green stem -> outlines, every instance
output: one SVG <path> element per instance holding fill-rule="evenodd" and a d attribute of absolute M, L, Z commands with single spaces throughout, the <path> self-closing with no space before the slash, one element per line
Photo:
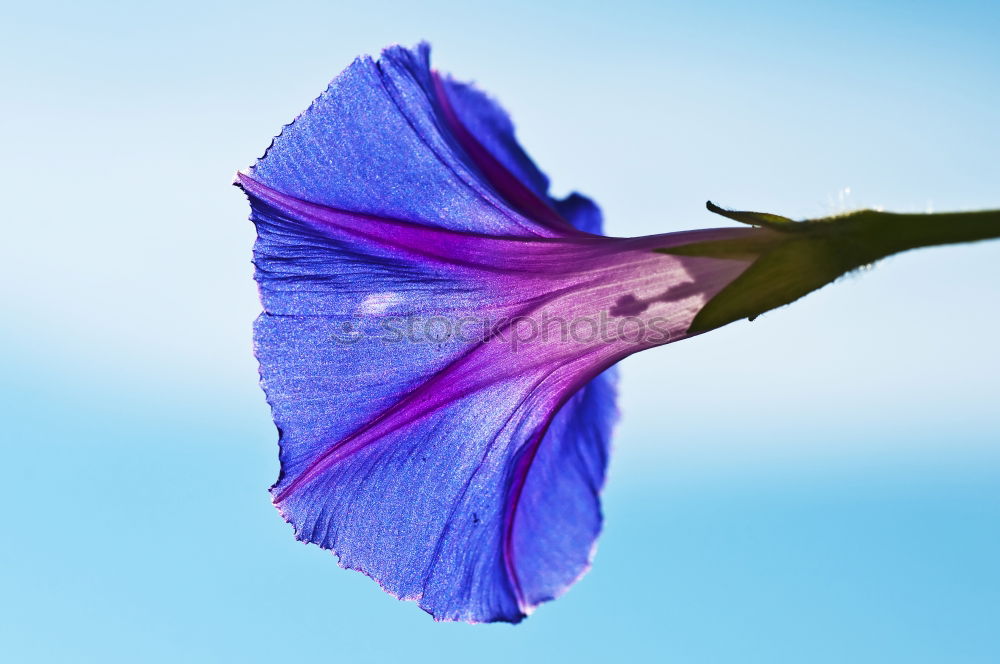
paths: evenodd
<path fill-rule="evenodd" d="M 657 251 L 679 255 L 752 260 L 751 266 L 707 303 L 692 322 L 688 333 L 704 332 L 743 318 L 753 319 L 762 313 L 789 303 L 833 281 L 848 272 L 893 254 L 917 248 L 1000 238 L 1000 210 L 929 214 L 899 214 L 868 210 L 837 216 L 799 222 L 768 213 L 727 211 L 708 203 L 709 210 L 740 222 L 760 227 L 740 239 L 692 244 Z"/>
<path fill-rule="evenodd" d="M 864 210 L 829 222 L 821 221 L 815 223 L 831 223 L 835 226 L 842 226 L 844 232 L 867 244 L 873 251 L 885 256 L 910 249 L 991 239 L 1000 237 L 1000 210 L 928 214 L 901 214 Z"/>

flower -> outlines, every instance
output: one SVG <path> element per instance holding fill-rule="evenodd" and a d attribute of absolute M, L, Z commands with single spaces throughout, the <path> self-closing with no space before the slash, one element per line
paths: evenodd
<path fill-rule="evenodd" d="M 601 525 L 600 499 L 615 414 L 613 365 L 625 356 L 785 304 L 862 263 L 847 260 L 807 278 L 812 267 L 793 262 L 777 290 L 767 281 L 784 259 L 830 245 L 833 225 L 784 224 L 781 218 L 753 213 L 727 213 L 754 226 L 630 238 L 603 237 L 599 209 L 585 196 L 551 199 L 546 178 L 516 142 L 511 121 L 490 97 L 429 69 L 428 48 L 388 48 L 378 60 L 359 58 L 276 139 L 256 165 L 238 175 L 237 183 L 249 197 L 258 234 L 253 260 L 264 311 L 254 326 L 261 378 L 280 437 L 281 474 L 271 490 L 274 503 L 300 539 L 336 552 L 342 566 L 363 571 L 396 597 L 412 599 L 439 620 L 519 621 L 540 603 L 558 596 L 588 569 Z"/>

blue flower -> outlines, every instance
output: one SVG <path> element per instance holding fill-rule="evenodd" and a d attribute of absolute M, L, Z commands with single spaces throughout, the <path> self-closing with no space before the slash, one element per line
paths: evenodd
<path fill-rule="evenodd" d="M 734 216 L 755 226 L 631 238 L 603 237 L 599 208 L 578 193 L 560 201 L 549 196 L 547 179 L 518 145 L 508 116 L 484 93 L 430 70 L 426 45 L 413 50 L 393 46 L 377 60 L 359 58 L 275 140 L 262 158 L 236 181 L 249 197 L 258 237 L 253 253 L 263 310 L 254 328 L 261 378 L 280 436 L 281 474 L 271 490 L 274 502 L 299 539 L 335 551 L 342 566 L 364 572 L 398 598 L 414 600 L 438 620 L 519 621 L 541 602 L 557 597 L 588 569 L 601 526 L 600 501 L 616 410 L 613 365 L 622 358 L 786 303 L 877 256 L 855 251 L 858 241 L 827 232 L 834 226 L 785 225 L 783 219 L 765 215 Z M 833 261 L 818 260 L 832 243 L 853 248 Z"/>

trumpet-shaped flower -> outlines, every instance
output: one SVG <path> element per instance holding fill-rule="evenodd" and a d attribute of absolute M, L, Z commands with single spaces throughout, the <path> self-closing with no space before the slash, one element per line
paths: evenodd
<path fill-rule="evenodd" d="M 878 256 L 856 252 L 810 277 L 817 261 L 794 264 L 804 245 L 823 255 L 829 236 L 769 215 L 735 216 L 757 227 L 716 229 L 628 239 L 603 237 L 599 209 L 586 197 L 550 198 L 547 179 L 518 145 L 507 115 L 484 93 L 430 70 L 426 46 L 415 50 L 393 47 L 378 60 L 357 59 L 313 104 L 278 136 L 262 158 L 236 181 L 248 195 L 258 233 L 253 257 L 264 311 L 254 329 L 262 382 L 280 434 L 280 477 L 271 489 L 274 503 L 300 539 L 334 551 L 343 566 L 365 572 L 396 597 L 413 600 L 439 620 L 518 621 L 540 602 L 556 597 L 587 570 L 601 525 L 600 502 L 615 411 L 614 363 L 631 353 L 664 344 L 783 304 Z"/>

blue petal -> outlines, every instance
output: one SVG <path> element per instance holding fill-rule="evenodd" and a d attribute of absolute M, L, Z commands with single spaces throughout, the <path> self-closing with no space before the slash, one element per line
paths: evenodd
<path fill-rule="evenodd" d="M 254 260 L 264 311 L 254 329 L 263 385 L 280 434 L 281 475 L 272 490 L 282 515 L 295 527 L 297 537 L 337 552 L 344 566 L 364 571 L 397 597 L 413 599 L 438 619 L 517 622 L 536 604 L 559 594 L 586 569 L 601 522 L 597 493 L 603 483 L 614 398 L 611 376 L 606 372 L 568 400 L 555 416 L 545 408 L 556 388 L 538 373 L 510 376 L 462 394 L 429 415 L 410 420 L 329 465 L 294 491 L 287 490 L 339 442 L 354 436 L 468 357 L 476 343 L 451 338 L 429 343 L 386 343 L 385 316 L 482 314 L 492 308 L 499 315 L 512 312 L 528 294 L 506 293 L 502 288 L 396 252 L 390 246 L 323 229 L 249 191 L 258 233 Z M 440 130 L 425 53 L 393 49 L 379 62 L 357 60 L 308 110 L 282 133 L 252 172 L 253 178 L 284 194 L 335 209 L 385 217 L 432 227 L 510 235 L 552 235 L 552 226 L 531 220 L 516 211 L 451 135 Z M 483 142 L 534 191 L 546 182 L 509 135 L 510 141 Z M 587 233 L 600 231 L 600 212 L 590 200 L 577 195 L 552 204 L 562 218 Z M 496 105 L 483 110 L 486 123 L 508 119 Z M 357 225 L 377 223 L 377 218 L 356 218 Z M 364 315 L 373 302 L 381 315 Z"/>
<path fill-rule="evenodd" d="M 610 368 L 572 396 L 554 418 L 533 459 L 515 512 L 510 546 L 522 599 L 526 606 L 533 606 L 559 596 L 588 570 L 602 524 L 599 494 L 604 485 L 612 426 L 616 419 L 615 396 L 616 371 Z"/>
<path fill-rule="evenodd" d="M 462 129 L 466 130 L 474 141 L 488 152 L 509 174 L 535 197 L 542 205 L 529 205 L 527 209 L 522 211 L 539 219 L 549 219 L 553 216 L 562 218 L 579 230 L 594 234 L 602 234 L 602 223 L 599 208 L 589 199 L 575 192 L 565 199 L 558 200 L 548 196 L 549 180 L 522 148 L 516 138 L 513 122 L 501 106 L 484 92 L 469 84 L 456 81 L 450 78 L 440 79 L 446 98 L 442 103 L 453 110 Z M 485 177 L 489 179 L 490 170 L 480 165 Z M 514 208 L 518 207 L 514 201 L 507 200 Z M 550 215 L 545 205 L 556 214 Z"/>
<path fill-rule="evenodd" d="M 434 91 L 426 47 L 415 52 L 396 47 L 386 51 L 378 62 L 360 57 L 331 83 L 327 90 L 291 124 L 287 125 L 250 172 L 254 179 L 285 194 L 341 210 L 361 212 L 458 230 L 523 236 L 552 235 L 546 227 L 510 208 L 485 180 L 445 127 Z"/>
<path fill-rule="evenodd" d="M 573 193 L 566 198 L 555 202 L 559 213 L 571 223 L 577 229 L 587 233 L 598 235 L 603 234 L 603 217 L 599 207 L 590 199 L 578 193 Z"/>

